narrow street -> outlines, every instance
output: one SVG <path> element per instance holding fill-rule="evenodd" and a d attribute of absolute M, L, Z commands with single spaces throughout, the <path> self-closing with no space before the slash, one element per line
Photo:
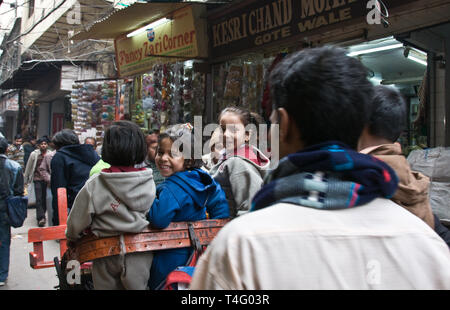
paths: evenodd
<path fill-rule="evenodd" d="M 58 285 L 58 281 L 55 268 L 48 268 L 35 270 L 30 267 L 29 260 L 29 254 L 33 249 L 33 245 L 28 242 L 28 230 L 31 228 L 37 227 L 35 209 L 28 209 L 28 215 L 23 226 L 19 228 L 12 228 L 11 231 L 12 238 L 11 243 L 10 266 L 8 279 L 5 286 L 0 287 L 0 290 L 54 290 L 55 285 Z M 44 242 L 44 254 L 46 260 L 53 260 L 53 257 L 59 256 L 59 244 L 55 241 Z"/>

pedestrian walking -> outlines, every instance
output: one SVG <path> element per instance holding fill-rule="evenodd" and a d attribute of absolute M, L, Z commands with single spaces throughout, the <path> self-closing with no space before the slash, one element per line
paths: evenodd
<path fill-rule="evenodd" d="M 22 167 L 16 162 L 7 158 L 5 154 L 9 145 L 5 138 L 0 138 L 0 286 L 4 286 L 8 277 L 9 271 L 11 236 L 11 227 L 9 223 L 8 215 L 7 211 L 6 198 L 11 195 L 18 196 L 23 196 L 24 192 L 24 188 Z"/>
<path fill-rule="evenodd" d="M 25 156 L 24 149 L 22 143 L 23 143 L 23 139 L 21 134 L 17 134 L 14 138 L 14 140 L 13 144 L 9 145 L 8 149 L 6 153 L 9 159 L 15 161 L 21 165 L 22 169 L 23 172 L 24 168 L 24 154 Z"/>
<path fill-rule="evenodd" d="M 191 284 L 190 289 L 264 290 L 305 289 L 450 289 L 450 251 L 441 238 L 422 220 L 390 200 L 397 189 L 398 179 L 395 172 L 385 163 L 372 156 L 356 152 L 359 137 L 370 116 L 373 91 L 373 87 L 367 78 L 367 70 L 358 60 L 348 56 L 344 49 L 328 47 L 303 50 L 286 57 L 272 72 L 269 80 L 274 108 L 269 121 L 280 129 L 271 126 L 271 134 L 279 138 L 280 164 L 266 177 L 264 187 L 254 196 L 251 212 L 228 223 L 219 233 L 199 260 Z"/>
<path fill-rule="evenodd" d="M 67 202 L 69 211 L 72 206 L 76 196 L 89 177 L 89 173 L 91 169 L 100 159 L 99 155 L 93 150 L 92 145 L 82 144 L 79 143 L 79 139 L 75 132 L 69 129 L 64 129 L 55 134 L 52 140 L 57 150 L 51 161 L 51 182 L 53 217 L 53 225 L 59 225 L 57 197 L 57 189 L 62 187 L 67 189 Z"/>
<path fill-rule="evenodd" d="M 28 160 L 32 152 L 36 149 L 37 145 L 37 141 L 35 137 L 28 137 L 22 145 L 24 150 L 24 167 L 26 168 Z"/>
<path fill-rule="evenodd" d="M 143 133 L 137 124 L 127 121 L 119 121 L 114 123 L 106 130 L 103 141 L 102 157 L 112 165 L 90 178 L 79 192 L 75 200 L 67 222 L 67 230 L 66 234 L 69 241 L 75 241 L 82 237 L 84 231 L 88 228 L 96 237 L 105 237 L 122 235 L 126 233 L 139 233 L 149 225 L 146 215 L 155 198 L 155 187 L 151 169 L 133 167 L 144 160 L 146 152 L 146 146 Z M 119 255 L 97 259 L 93 261 L 92 275 L 95 289 L 146 289 L 153 256 L 153 252 L 133 253 L 127 254 L 123 252 Z M 125 248 L 125 244 L 121 244 L 121 248 Z"/>
<path fill-rule="evenodd" d="M 50 186 L 51 182 L 51 161 L 53 157 L 56 152 L 55 150 L 48 150 L 48 148 L 41 163 L 38 168 L 40 174 L 47 185 L 47 195 L 46 193 L 47 201 L 46 205 L 47 213 L 48 225 L 53 227 L 53 217 L 52 198 L 53 198 Z M 44 136 L 43 139 L 48 140 L 48 138 Z M 50 144 L 49 147 L 50 149 Z"/>
<path fill-rule="evenodd" d="M 47 186 L 48 184 L 44 176 L 39 168 L 41 165 L 47 152 L 48 146 L 48 141 L 44 139 L 40 138 L 37 142 L 38 149 L 32 152 L 27 163 L 24 175 L 24 181 L 26 185 L 30 184 L 34 184 L 34 191 L 36 199 L 36 218 L 38 226 L 41 227 L 45 226 L 46 222 L 46 216 Z"/>

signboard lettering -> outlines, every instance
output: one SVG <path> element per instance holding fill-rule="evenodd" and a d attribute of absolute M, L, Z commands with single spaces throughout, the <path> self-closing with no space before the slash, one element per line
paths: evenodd
<path fill-rule="evenodd" d="M 213 57 L 222 56 L 242 51 L 247 48 L 253 48 L 291 37 L 297 37 L 319 31 L 323 28 L 349 21 L 360 22 L 365 22 L 366 15 L 370 13 L 367 7 L 367 0 L 257 0 L 233 12 L 220 15 L 211 16 L 209 20 L 209 31 Z M 388 3 L 391 8 L 408 3 L 408 0 L 393 0 Z"/>
<path fill-rule="evenodd" d="M 193 8 L 189 6 L 178 11 L 173 14 L 171 21 L 147 30 L 133 37 L 122 36 L 115 39 L 116 59 L 120 76 L 124 77 L 143 72 L 150 69 L 159 56 L 168 56 L 184 58 L 207 57 L 206 51 L 199 48 L 199 41 L 203 39 L 203 36 L 197 32 L 196 25 L 194 21 Z"/>

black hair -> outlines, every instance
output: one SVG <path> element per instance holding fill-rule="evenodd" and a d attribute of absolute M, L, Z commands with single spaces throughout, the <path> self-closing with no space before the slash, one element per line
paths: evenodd
<path fill-rule="evenodd" d="M 14 140 L 20 139 L 24 139 L 23 138 L 21 134 L 17 134 L 14 136 Z"/>
<path fill-rule="evenodd" d="M 105 132 L 103 140 L 102 153 L 102 159 L 111 165 L 116 166 L 133 166 L 142 163 L 145 159 L 147 148 L 143 132 L 139 126 L 132 122 L 123 120 L 114 122 L 112 124 Z"/>
<path fill-rule="evenodd" d="M 90 137 L 86 137 L 84 140 L 84 142 L 85 144 L 87 140 L 93 140 L 96 145 L 97 143 L 97 141 L 95 137 L 94 137 L 88 136 Z"/>
<path fill-rule="evenodd" d="M 45 135 L 44 137 L 39 138 L 36 143 L 38 145 L 39 145 L 44 142 L 46 142 L 48 145 L 49 141 L 47 137 L 46 139 Z"/>
<path fill-rule="evenodd" d="M 284 107 L 298 127 L 303 144 L 309 146 L 328 141 L 340 141 L 355 149 L 356 149 L 359 137 L 368 120 L 368 112 L 373 91 L 373 87 L 367 78 L 367 69 L 356 59 L 349 57 L 344 49 L 328 46 L 318 48 L 306 49 L 288 56 L 279 63 L 271 73 L 269 83 L 271 87 L 271 96 L 274 110 Z"/>
<path fill-rule="evenodd" d="M 368 126 L 369 133 L 376 136 L 384 138 L 390 141 L 395 142 L 406 127 L 406 103 L 401 93 L 397 90 L 395 88 L 382 85 L 374 87 L 374 95 L 372 103 L 372 110 Z"/>
<path fill-rule="evenodd" d="M 75 145 L 79 144 L 79 139 L 75 132 L 73 130 L 67 129 L 63 129 L 55 134 L 53 137 L 52 141 L 57 149 L 61 148 L 62 147 L 70 145 Z"/>
<path fill-rule="evenodd" d="M 8 143 L 8 142 L 6 138 L 0 137 L 0 154 L 5 154 L 9 144 Z"/>
<path fill-rule="evenodd" d="M 159 134 L 158 141 L 158 148 L 160 145 L 162 140 L 168 138 L 173 142 L 177 141 L 180 145 L 179 146 L 178 151 L 182 153 L 185 160 L 184 165 L 185 168 L 188 169 L 200 168 L 204 165 L 201 156 L 201 147 L 200 150 L 200 158 L 196 158 L 195 149 L 196 141 L 202 141 L 201 136 L 197 138 L 195 128 L 191 128 L 186 124 L 178 124 L 172 126 L 162 133 Z"/>

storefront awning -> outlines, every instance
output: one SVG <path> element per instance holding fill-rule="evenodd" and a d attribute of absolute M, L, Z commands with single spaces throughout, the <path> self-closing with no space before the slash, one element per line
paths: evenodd
<path fill-rule="evenodd" d="M 89 27 L 87 31 L 77 33 L 70 39 L 75 40 L 98 39 L 114 39 L 122 34 L 130 32 L 145 25 L 162 18 L 168 16 L 173 12 L 191 4 L 187 2 L 167 3 L 138 3 L 136 2 L 128 7 L 115 11 L 105 18 L 96 22 Z"/>
<path fill-rule="evenodd" d="M 85 61 L 52 60 L 52 61 L 35 60 L 33 61 L 23 62 L 21 66 L 6 80 L 0 85 L 0 89 L 22 89 L 29 88 L 32 83 L 38 79 L 43 77 L 52 72 L 56 71 L 60 71 L 62 65 L 71 64 L 78 64 L 85 63 Z"/>

